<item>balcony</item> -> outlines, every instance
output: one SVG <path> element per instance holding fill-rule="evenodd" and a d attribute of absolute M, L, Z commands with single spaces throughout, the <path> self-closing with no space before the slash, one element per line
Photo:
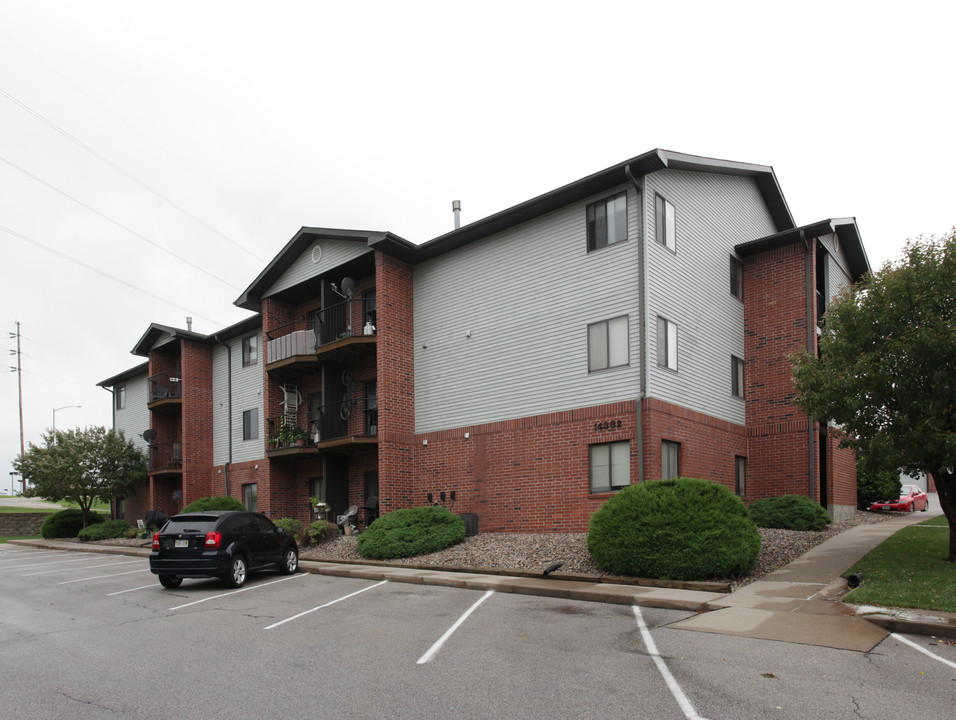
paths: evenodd
<path fill-rule="evenodd" d="M 148 377 L 149 389 L 149 395 L 147 406 L 150 409 L 176 410 L 182 405 L 182 386 L 181 371 L 164 371 Z"/>
<path fill-rule="evenodd" d="M 365 397 L 325 405 L 312 412 L 287 413 L 268 419 L 268 457 L 277 457 L 320 454 L 324 451 L 333 450 L 338 452 L 378 446 L 378 407 L 368 408 Z"/>
<path fill-rule="evenodd" d="M 149 445 L 148 462 L 148 472 L 149 476 L 160 475 L 182 475 L 182 441 L 176 441 L 154 442 Z"/>
<path fill-rule="evenodd" d="M 373 299 L 353 298 L 313 313 L 311 318 L 280 326 L 267 332 L 266 369 L 271 370 L 294 364 L 314 364 L 324 359 L 347 361 L 374 351 L 376 339 L 376 316 Z"/>

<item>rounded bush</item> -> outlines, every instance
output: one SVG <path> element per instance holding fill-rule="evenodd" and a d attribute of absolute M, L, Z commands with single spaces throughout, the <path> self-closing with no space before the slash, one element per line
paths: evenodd
<path fill-rule="evenodd" d="M 220 497 L 208 497 L 197 499 L 182 509 L 180 513 L 216 510 L 246 510 L 245 505 L 239 500 L 230 496 L 224 496 Z"/>
<path fill-rule="evenodd" d="M 802 495 L 785 495 L 780 497 L 763 498 L 752 503 L 749 508 L 749 514 L 758 527 L 767 528 L 776 528 L 806 531 L 821 531 L 831 520 L 825 509 L 818 503 Z"/>
<path fill-rule="evenodd" d="M 79 531 L 78 538 L 84 541 L 93 541 L 117 538 L 126 537 L 128 532 L 132 529 L 132 525 L 126 521 L 121 519 L 113 519 L 91 525 Z"/>
<path fill-rule="evenodd" d="M 465 529 L 463 520 L 442 506 L 428 506 L 392 511 L 378 518 L 357 538 L 357 550 L 364 558 L 383 559 L 411 557 L 438 551 L 459 543 L 465 538 Z"/>
<path fill-rule="evenodd" d="M 326 542 L 342 534 L 342 530 L 336 524 L 323 520 L 317 520 L 310 524 L 306 529 L 306 534 L 310 543 L 316 545 Z"/>
<path fill-rule="evenodd" d="M 300 521 L 293 518 L 286 517 L 272 520 L 277 527 L 281 527 L 288 536 L 300 543 L 302 526 Z"/>
<path fill-rule="evenodd" d="M 83 527 L 82 511 L 77 508 L 70 508 L 50 514 L 44 521 L 41 527 L 40 534 L 44 539 L 57 538 L 75 538 Z M 104 521 L 103 516 L 94 511 L 89 511 L 88 524 L 100 523 Z"/>
<path fill-rule="evenodd" d="M 677 478 L 642 483 L 625 487 L 595 512 L 591 519 L 587 542 L 588 548 L 600 568 L 608 573 L 669 580 L 700 580 L 734 577 L 748 573 L 755 566 L 761 543 L 760 534 L 740 499 L 724 487 L 710 481 L 694 478 Z"/>

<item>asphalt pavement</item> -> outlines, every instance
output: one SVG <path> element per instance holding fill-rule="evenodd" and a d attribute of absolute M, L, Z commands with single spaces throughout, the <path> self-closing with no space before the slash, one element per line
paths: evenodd
<path fill-rule="evenodd" d="M 487 590 L 597 602 L 692 611 L 696 615 L 673 625 L 682 629 L 869 652 L 892 631 L 956 638 L 956 614 L 848 605 L 840 601 L 848 589 L 842 574 L 881 542 L 902 528 L 942 513 L 936 496 L 932 494 L 929 512 L 901 513 L 881 523 L 857 526 L 827 540 L 789 564 L 730 594 L 718 584 L 692 583 L 639 585 L 611 582 L 599 576 L 572 575 L 555 572 L 548 576 L 473 568 L 463 569 L 415 567 L 384 563 L 352 563 L 301 561 L 301 571 L 334 576 Z M 107 553 L 148 556 L 149 548 L 98 545 L 62 540 L 13 540 L 14 544 Z"/>

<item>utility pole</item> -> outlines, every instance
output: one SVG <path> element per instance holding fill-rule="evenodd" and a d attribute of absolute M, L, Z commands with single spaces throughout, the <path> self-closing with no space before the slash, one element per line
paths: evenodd
<path fill-rule="evenodd" d="M 17 372 L 18 376 L 18 395 L 19 417 L 20 443 L 20 455 L 23 456 L 25 451 L 24 446 L 23 413 L 22 390 L 22 374 L 21 357 L 20 334 L 20 322 L 16 320 L 16 333 L 9 333 L 10 338 L 16 338 L 17 342 L 17 347 L 16 351 L 10 350 L 10 354 L 15 354 L 17 359 L 17 363 L 16 367 L 10 366 L 11 372 Z M 26 489 L 26 478 L 21 476 L 22 489 L 24 493 Z"/>

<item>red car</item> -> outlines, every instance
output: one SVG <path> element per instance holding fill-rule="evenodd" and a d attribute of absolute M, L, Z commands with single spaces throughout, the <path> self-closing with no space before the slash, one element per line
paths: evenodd
<path fill-rule="evenodd" d="M 928 495 L 917 486 L 913 485 L 903 485 L 901 489 L 901 495 L 899 499 L 891 501 L 875 502 L 870 505 L 869 510 L 890 510 L 912 512 L 916 510 L 926 511 L 928 507 Z"/>

